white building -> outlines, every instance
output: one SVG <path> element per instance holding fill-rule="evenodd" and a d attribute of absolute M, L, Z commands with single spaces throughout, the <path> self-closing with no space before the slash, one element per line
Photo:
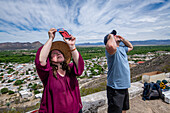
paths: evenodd
<path fill-rule="evenodd" d="M 36 98 L 42 98 L 42 93 L 38 93 L 40 94 L 36 94 L 35 97 Z"/>
<path fill-rule="evenodd" d="M 28 91 L 23 90 L 19 92 L 22 98 L 27 98 L 32 96 L 32 92 L 28 92 Z"/>

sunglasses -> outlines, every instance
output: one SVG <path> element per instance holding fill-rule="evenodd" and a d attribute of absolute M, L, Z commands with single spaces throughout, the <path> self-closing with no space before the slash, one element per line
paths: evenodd
<path fill-rule="evenodd" d="M 56 30 L 58 31 L 56 32 L 64 32 L 64 28 L 60 28 Z"/>

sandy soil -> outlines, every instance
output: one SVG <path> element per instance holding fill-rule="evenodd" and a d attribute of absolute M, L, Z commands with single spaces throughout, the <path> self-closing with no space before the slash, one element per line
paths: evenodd
<path fill-rule="evenodd" d="M 130 110 L 127 111 L 127 113 L 170 113 L 170 104 L 168 104 L 164 102 L 160 99 L 154 100 L 149 100 L 143 101 L 141 96 L 137 96 L 139 97 L 136 97 L 130 100 Z"/>

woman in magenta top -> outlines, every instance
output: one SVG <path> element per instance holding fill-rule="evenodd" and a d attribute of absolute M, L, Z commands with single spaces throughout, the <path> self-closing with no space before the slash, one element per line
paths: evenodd
<path fill-rule="evenodd" d="M 65 42 L 61 41 L 52 42 L 55 36 L 55 32 L 58 31 L 54 28 L 51 28 L 48 33 L 49 34 L 49 38 L 45 45 L 39 48 L 36 55 L 35 63 L 38 74 L 40 78 L 43 83 L 44 89 L 39 111 L 41 113 L 78 113 L 82 112 L 82 105 L 81 101 L 79 88 L 78 81 L 75 76 L 80 76 L 82 73 L 84 69 L 84 62 L 82 57 L 75 47 L 75 44 L 76 38 L 72 36 L 71 35 L 72 39 L 71 40 L 67 40 L 63 38 Z M 72 55 L 73 63 L 70 63 L 71 57 Z"/>

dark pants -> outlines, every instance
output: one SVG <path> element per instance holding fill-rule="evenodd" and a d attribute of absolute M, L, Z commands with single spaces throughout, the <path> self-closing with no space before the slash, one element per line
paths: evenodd
<path fill-rule="evenodd" d="M 114 89 L 108 86 L 107 85 L 107 90 L 108 106 L 108 113 L 122 113 L 122 110 L 128 110 L 129 108 L 129 98 L 128 89 Z"/>

